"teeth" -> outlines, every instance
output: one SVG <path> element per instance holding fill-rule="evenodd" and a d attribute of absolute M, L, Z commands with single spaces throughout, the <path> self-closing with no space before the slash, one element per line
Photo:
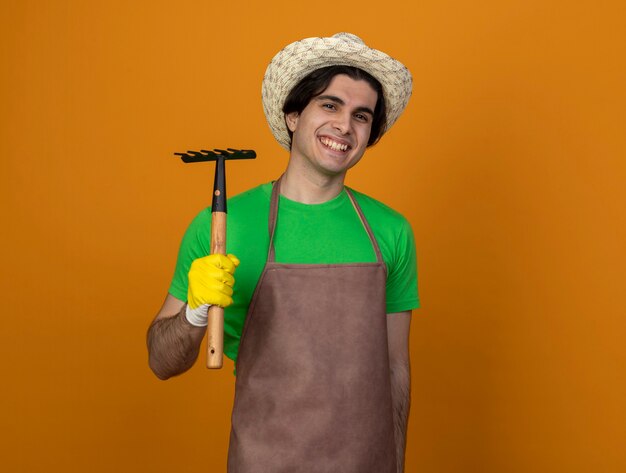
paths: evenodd
<path fill-rule="evenodd" d="M 332 149 L 338 151 L 345 151 L 348 149 L 348 145 L 335 142 L 332 140 L 328 138 L 325 137 L 321 139 L 322 143 Z"/>

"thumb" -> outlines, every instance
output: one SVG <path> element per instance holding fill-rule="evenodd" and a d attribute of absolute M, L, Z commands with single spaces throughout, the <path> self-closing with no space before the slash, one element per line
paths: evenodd
<path fill-rule="evenodd" d="M 232 261 L 236 268 L 238 265 L 239 267 L 240 261 L 236 256 L 232 254 L 228 254 L 227 257 Z"/>

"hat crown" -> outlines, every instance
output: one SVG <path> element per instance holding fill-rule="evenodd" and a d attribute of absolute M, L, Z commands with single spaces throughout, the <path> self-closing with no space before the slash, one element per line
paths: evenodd
<path fill-rule="evenodd" d="M 356 43 L 360 45 L 365 45 L 364 41 L 361 38 L 354 34 L 345 32 L 340 32 L 333 35 L 333 38 L 347 42 L 352 43 Z"/>

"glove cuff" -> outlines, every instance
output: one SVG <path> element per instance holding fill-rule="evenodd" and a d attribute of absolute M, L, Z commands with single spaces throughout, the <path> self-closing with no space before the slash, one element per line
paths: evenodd
<path fill-rule="evenodd" d="M 195 309 L 191 309 L 188 304 L 186 308 L 185 316 L 188 322 L 192 325 L 198 327 L 206 327 L 208 324 L 208 310 L 211 304 L 204 304 Z"/>

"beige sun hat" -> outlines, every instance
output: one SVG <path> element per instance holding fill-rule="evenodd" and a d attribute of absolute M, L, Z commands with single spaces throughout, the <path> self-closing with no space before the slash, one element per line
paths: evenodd
<path fill-rule="evenodd" d="M 412 76 L 404 65 L 383 52 L 368 47 L 358 36 L 348 33 L 338 33 L 331 37 L 321 37 L 307 38 L 290 44 L 274 56 L 266 70 L 262 86 L 262 100 L 265 115 L 272 132 L 280 145 L 289 150 L 291 142 L 282 110 L 285 100 L 295 85 L 314 70 L 329 66 L 338 65 L 354 66 L 369 73 L 381 83 L 387 110 L 384 131 L 389 130 L 406 107 L 412 91 Z"/>

